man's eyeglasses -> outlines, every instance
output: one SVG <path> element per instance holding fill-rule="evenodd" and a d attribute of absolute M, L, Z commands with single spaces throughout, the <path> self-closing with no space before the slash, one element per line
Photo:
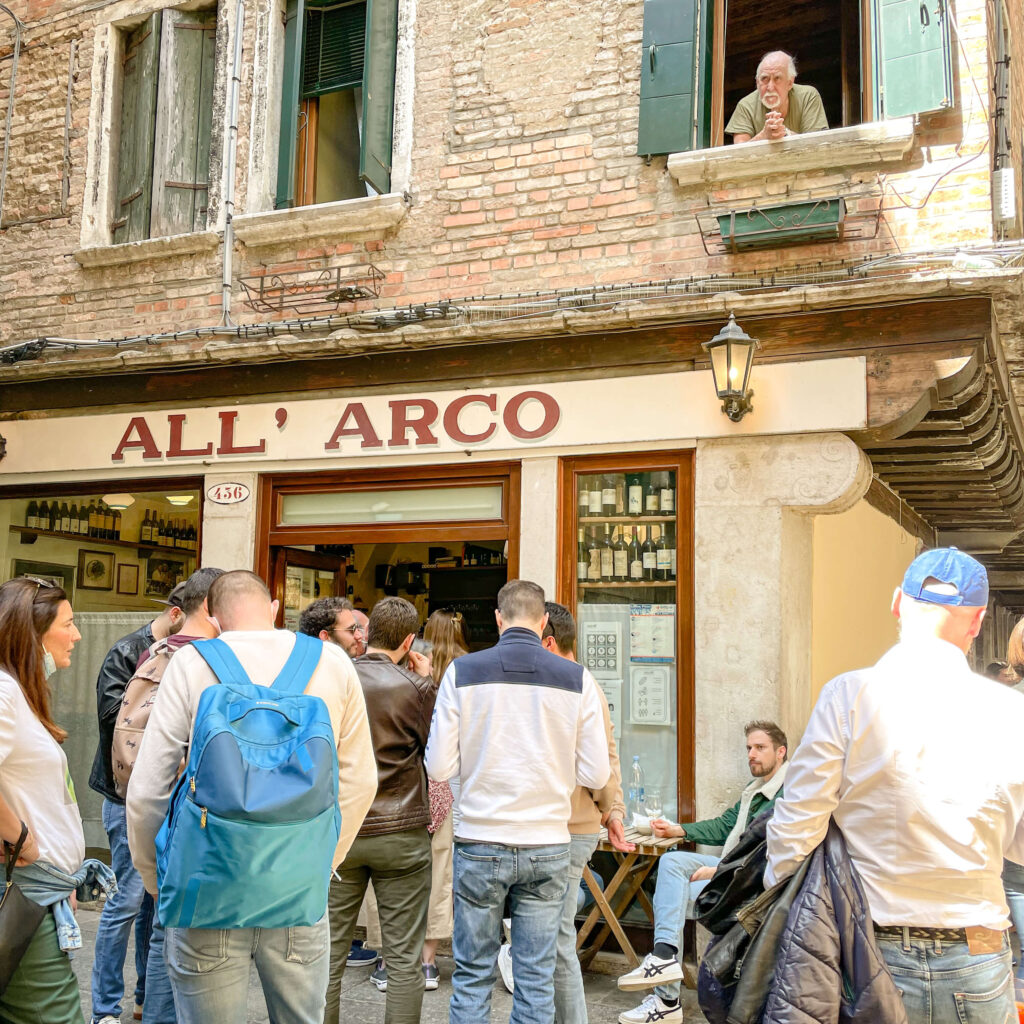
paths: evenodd
<path fill-rule="evenodd" d="M 331 631 L 334 632 L 345 632 L 353 634 L 365 632 L 365 627 L 360 625 L 354 625 L 349 627 L 333 627 Z"/>

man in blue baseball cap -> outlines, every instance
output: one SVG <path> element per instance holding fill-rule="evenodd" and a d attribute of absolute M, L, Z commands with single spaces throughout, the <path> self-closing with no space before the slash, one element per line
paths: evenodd
<path fill-rule="evenodd" d="M 1003 858 L 1024 863 L 1024 703 L 1010 689 L 971 671 L 966 656 L 980 630 L 989 598 L 985 567 L 964 552 L 947 548 L 926 551 L 912 562 L 893 598 L 892 610 L 900 622 L 900 641 L 872 667 L 842 674 L 825 685 L 788 770 L 785 791 L 768 826 L 767 886 L 789 876 L 823 839 L 831 817 L 839 825 L 866 895 L 879 949 L 901 991 L 910 1024 L 957 1024 L 968 1019 L 986 1024 L 1015 1020 L 1007 907 L 1001 879 Z"/>

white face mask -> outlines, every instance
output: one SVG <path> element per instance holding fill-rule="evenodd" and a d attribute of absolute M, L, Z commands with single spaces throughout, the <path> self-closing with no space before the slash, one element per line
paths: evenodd
<path fill-rule="evenodd" d="M 44 655 L 43 668 L 46 679 L 49 679 L 57 670 L 57 666 L 53 655 L 44 647 Z"/>

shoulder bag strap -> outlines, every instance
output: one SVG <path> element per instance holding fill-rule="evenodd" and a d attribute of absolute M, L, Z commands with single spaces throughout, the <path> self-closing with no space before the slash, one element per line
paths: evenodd
<path fill-rule="evenodd" d="M 21 831 L 18 839 L 14 845 L 5 840 L 3 844 L 5 855 L 5 876 L 7 884 L 11 883 L 14 868 L 28 834 L 28 827 L 26 823 L 21 822 Z"/>
<path fill-rule="evenodd" d="M 286 662 L 271 687 L 282 694 L 300 694 L 304 692 L 320 660 L 323 649 L 323 641 L 300 633 L 296 633 L 294 646 Z"/>
<path fill-rule="evenodd" d="M 227 644 L 218 638 L 196 641 L 192 644 L 194 648 L 206 662 L 217 678 L 222 683 L 230 685 L 251 685 L 251 680 L 235 654 Z"/>

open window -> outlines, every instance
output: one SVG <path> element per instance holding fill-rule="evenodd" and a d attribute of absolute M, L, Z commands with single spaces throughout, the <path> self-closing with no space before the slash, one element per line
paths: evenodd
<path fill-rule="evenodd" d="M 753 90 L 756 67 L 764 52 L 781 49 L 792 54 L 798 67 L 798 83 L 815 87 L 821 95 L 830 128 L 933 111 L 953 105 L 953 89 L 950 38 L 946 0 L 794 0 L 768 19 L 759 0 L 645 0 L 639 119 L 638 153 L 643 157 L 725 144 L 724 127 L 740 99 Z"/>
<path fill-rule="evenodd" d="M 190 11 L 166 10 L 155 12 L 138 26 L 124 33 L 115 209 L 111 225 L 112 240 L 117 243 L 205 230 L 207 221 L 216 23 L 215 9 Z"/>
<path fill-rule="evenodd" d="M 276 209 L 323 203 L 390 192 L 398 0 L 341 0 L 335 3 L 318 0 L 289 0 L 287 10 L 281 128 Z"/>

